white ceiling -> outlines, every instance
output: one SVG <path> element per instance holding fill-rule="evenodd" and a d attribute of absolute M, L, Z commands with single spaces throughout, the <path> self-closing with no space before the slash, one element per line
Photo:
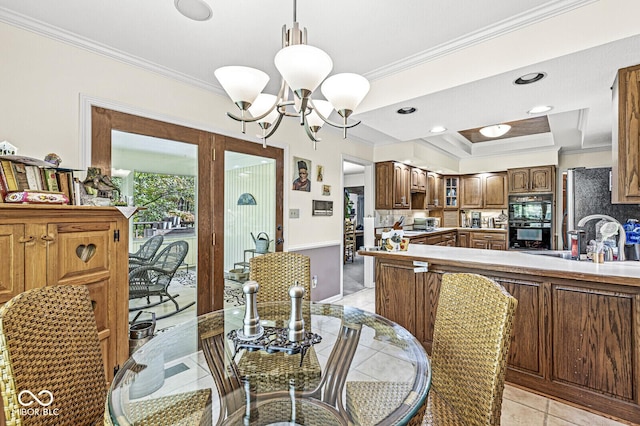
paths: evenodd
<path fill-rule="evenodd" d="M 430 145 L 457 159 L 543 149 L 569 150 L 609 150 L 612 121 L 610 89 L 617 69 L 640 63 L 640 3 L 636 0 L 453 0 L 447 1 L 405 0 L 401 2 L 386 0 L 329 0 L 312 2 L 301 0 L 297 8 L 297 19 L 308 31 L 310 43 L 328 52 L 334 61 L 334 72 L 357 72 L 371 80 L 373 88 L 355 115 L 363 124 L 349 131 L 351 137 L 377 145 L 409 141 Z M 28 29 L 221 93 L 212 71 L 221 66 L 234 64 L 256 67 L 273 76 L 267 89 L 274 93 L 279 83 L 272 59 L 281 46 L 281 25 L 291 26 L 293 15 L 292 0 L 205 0 L 213 10 L 213 19 L 203 22 L 190 20 L 176 11 L 173 0 L 56 0 L 0 0 L 0 21 Z M 527 109 L 540 104 L 554 105 L 549 115 L 551 133 L 537 137 L 510 138 L 472 145 L 456 131 L 492 124 L 528 118 Z M 547 78 L 531 86 L 517 87 L 511 82 L 524 73 L 546 71 Z M 402 106 L 415 106 L 419 111 L 406 117 L 394 112 Z M 449 130 L 434 136 L 428 129 L 441 124 Z"/>

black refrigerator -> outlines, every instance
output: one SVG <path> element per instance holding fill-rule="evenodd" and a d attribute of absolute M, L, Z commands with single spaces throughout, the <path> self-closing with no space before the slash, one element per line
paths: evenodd
<path fill-rule="evenodd" d="M 629 219 L 640 219 L 640 205 L 611 204 L 611 167 L 606 168 L 582 168 L 570 169 L 567 173 L 567 230 L 575 229 L 580 219 L 591 214 L 604 214 L 614 218 L 623 224 Z M 595 226 L 598 221 L 592 220 L 584 225 L 586 243 L 596 238 Z M 565 234 L 564 241 L 568 240 Z"/>

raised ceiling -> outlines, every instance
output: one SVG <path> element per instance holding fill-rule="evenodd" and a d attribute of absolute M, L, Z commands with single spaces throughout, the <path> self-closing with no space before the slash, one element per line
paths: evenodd
<path fill-rule="evenodd" d="M 640 27 L 637 23 L 640 7 L 638 0 L 514 0 L 452 1 L 330 0 L 315 2 L 300 0 L 297 10 L 298 22 L 308 30 L 309 43 L 327 51 L 334 60 L 334 72 L 359 72 L 371 80 L 373 88 L 355 115 L 363 124 L 349 131 L 351 137 L 377 146 L 410 141 L 434 148 L 458 160 L 510 152 L 525 153 L 542 149 L 571 151 L 611 149 L 611 88 L 617 69 L 640 63 Z M 0 0 L 0 21 L 46 35 L 222 94 L 212 71 L 222 65 L 237 64 L 260 68 L 273 77 L 268 88 L 274 93 L 279 80 L 272 60 L 279 48 L 282 24 L 291 25 L 293 9 L 291 0 L 206 0 L 213 10 L 213 18 L 202 23 L 190 20 L 176 11 L 173 0 L 54 0 Z M 529 119 L 528 109 L 543 104 L 554 106 L 548 116 L 549 132 L 536 136 L 512 137 L 485 143 L 473 144 L 458 132 L 497 123 Z M 547 78 L 528 86 L 513 85 L 515 78 L 533 72 L 547 72 Z M 415 114 L 401 116 L 394 111 L 407 106 L 418 108 Z M 441 134 L 429 133 L 436 124 L 448 128 Z"/>

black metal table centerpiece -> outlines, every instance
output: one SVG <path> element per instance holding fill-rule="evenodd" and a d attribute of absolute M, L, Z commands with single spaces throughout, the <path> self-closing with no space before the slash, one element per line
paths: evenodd
<path fill-rule="evenodd" d="M 257 294 L 260 285 L 255 281 L 249 281 L 243 285 L 243 292 L 245 296 L 245 312 L 242 329 L 233 330 L 229 332 L 227 336 L 234 344 L 234 357 L 241 348 L 250 351 L 263 350 L 269 353 L 284 352 L 290 355 L 301 353 L 300 364 L 301 367 L 306 353 L 312 345 L 319 343 L 323 339 L 320 335 L 305 330 L 302 315 L 302 298 L 304 294 L 304 288 L 296 283 L 288 289 L 291 300 L 291 314 L 287 327 L 279 327 L 261 326 L 257 308 Z"/>

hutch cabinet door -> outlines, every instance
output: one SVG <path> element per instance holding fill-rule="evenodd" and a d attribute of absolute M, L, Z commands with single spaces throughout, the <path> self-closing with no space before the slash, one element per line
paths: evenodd
<path fill-rule="evenodd" d="M 2 268 L 0 268 L 0 303 L 5 303 L 13 297 L 24 291 L 25 275 L 25 244 L 35 244 L 35 241 L 30 241 L 25 236 L 25 226 L 22 224 L 9 224 L 7 225 L 0 225 L 0 251 L 3 255 L 2 264 Z"/>
<path fill-rule="evenodd" d="M 113 376 L 113 372 L 107 366 L 117 365 L 116 358 L 116 343 L 114 337 L 118 333 L 111 328 L 116 322 L 116 267 L 114 257 L 116 250 L 115 238 L 117 227 L 117 222 L 101 221 L 99 222 L 65 222 L 48 224 L 46 237 L 49 243 L 47 257 L 47 285 L 85 285 L 89 290 L 96 318 L 99 338 L 101 342 L 105 364 L 105 372 L 109 381 Z"/>

